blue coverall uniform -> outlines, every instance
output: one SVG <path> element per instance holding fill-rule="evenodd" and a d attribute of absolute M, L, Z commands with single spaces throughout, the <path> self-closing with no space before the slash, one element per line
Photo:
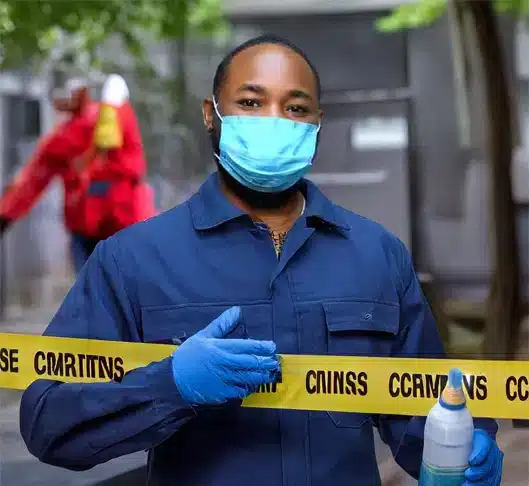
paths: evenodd
<path fill-rule="evenodd" d="M 254 223 L 221 194 L 217 174 L 213 174 L 189 201 L 159 216 L 129 228 L 98 245 L 47 330 L 46 335 L 140 342 L 158 342 L 195 334 L 231 306 L 242 306 L 242 321 L 232 336 L 276 341 L 278 353 L 332 355 L 442 357 L 443 350 L 436 326 L 423 296 L 406 247 L 382 226 L 333 204 L 311 183 L 305 180 L 306 211 L 289 233 L 279 259 L 266 229 Z M 372 424 L 391 448 L 397 462 L 410 474 L 417 478 L 422 454 L 424 418 L 241 408 L 237 405 L 192 408 L 185 403 L 173 382 L 170 358 L 127 373 L 121 383 L 69 384 L 37 380 L 24 393 L 21 406 L 21 431 L 29 450 L 43 462 L 74 470 L 83 470 L 122 455 L 149 449 L 149 486 L 214 486 L 320 486 L 379 485 Z M 495 435 L 497 428 L 495 421 L 481 420 L 477 425 Z"/>

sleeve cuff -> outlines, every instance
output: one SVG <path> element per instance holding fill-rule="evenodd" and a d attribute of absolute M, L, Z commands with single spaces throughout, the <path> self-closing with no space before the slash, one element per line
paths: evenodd
<path fill-rule="evenodd" d="M 477 429 L 481 429 L 485 431 L 493 440 L 496 440 L 496 436 L 498 431 L 498 424 L 495 420 L 491 419 L 479 418 L 474 418 L 474 427 L 477 431 Z"/>
<path fill-rule="evenodd" d="M 145 378 L 149 381 L 148 385 L 153 393 L 153 401 L 157 409 L 164 410 L 168 408 L 179 415 L 186 415 L 191 416 L 196 415 L 196 409 L 187 403 L 181 395 L 173 379 L 171 356 L 159 362 L 153 363 L 148 367 L 149 371 Z"/>

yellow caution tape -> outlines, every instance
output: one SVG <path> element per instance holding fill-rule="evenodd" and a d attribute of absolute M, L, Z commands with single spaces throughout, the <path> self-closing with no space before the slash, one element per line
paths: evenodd
<path fill-rule="evenodd" d="M 116 108 L 110 105 L 101 104 L 99 113 L 99 117 L 96 123 L 94 135 L 94 144 L 97 148 L 107 150 L 121 147 L 123 143 L 123 136 Z"/>
<path fill-rule="evenodd" d="M 464 374 L 464 384 L 470 412 L 476 417 L 529 419 L 529 362 L 470 360 L 447 360 L 297 355 L 282 355 L 282 383 L 265 386 L 244 401 L 243 406 L 263 408 L 406 415 L 426 415 L 438 398 L 446 383 L 449 370 L 457 366 Z M 176 347 L 167 345 L 47 337 L 16 334 L 0 334 L 0 388 L 24 389 L 36 379 L 52 379 L 69 382 L 120 381 L 127 371 L 167 358 Z"/>

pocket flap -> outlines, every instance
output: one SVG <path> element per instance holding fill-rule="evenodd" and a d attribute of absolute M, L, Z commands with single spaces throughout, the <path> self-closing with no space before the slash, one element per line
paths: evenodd
<path fill-rule="evenodd" d="M 362 427 L 370 418 L 370 416 L 366 414 L 355 413 L 341 412 L 326 412 L 331 419 L 336 427 L 341 428 L 351 428 L 358 429 Z"/>
<path fill-rule="evenodd" d="M 188 338 L 206 327 L 223 312 L 229 308 L 229 306 L 183 306 L 176 305 L 172 306 L 167 306 L 141 309 L 142 316 L 143 338 L 145 342 L 157 342 L 174 338 Z"/>
<path fill-rule="evenodd" d="M 192 304 L 146 307 L 141 308 L 143 338 L 145 342 L 158 342 L 174 338 L 187 339 L 206 327 L 224 312 L 235 304 L 228 303 L 224 304 L 218 303 L 205 303 L 203 304 Z M 243 339 L 249 338 L 256 339 L 272 339 L 272 333 L 271 327 L 272 317 L 271 304 L 256 302 L 241 304 L 242 314 L 238 325 L 225 337 Z"/>
<path fill-rule="evenodd" d="M 327 302 L 323 303 L 327 328 L 330 333 L 349 332 L 382 332 L 394 335 L 398 333 L 399 323 L 400 307 L 396 304 L 384 303 L 369 301 L 344 301 L 340 302 Z"/>

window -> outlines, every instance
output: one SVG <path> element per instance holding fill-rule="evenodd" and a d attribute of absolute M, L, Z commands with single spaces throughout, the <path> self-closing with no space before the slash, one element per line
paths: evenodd
<path fill-rule="evenodd" d="M 5 176 L 9 177 L 17 166 L 24 161 L 19 161 L 18 150 L 20 142 L 38 138 L 41 132 L 41 123 L 40 102 L 20 95 L 9 95 L 4 98 L 2 117 L 5 121 L 4 126 L 4 159 L 5 163 L 3 168 Z"/>

